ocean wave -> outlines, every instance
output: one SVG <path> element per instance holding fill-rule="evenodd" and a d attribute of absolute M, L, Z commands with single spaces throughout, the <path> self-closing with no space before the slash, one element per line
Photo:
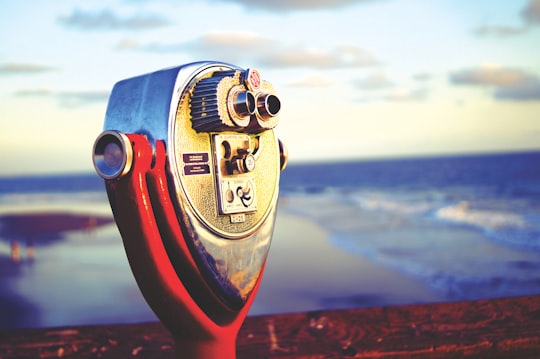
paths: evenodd
<path fill-rule="evenodd" d="M 435 212 L 435 216 L 440 219 L 451 222 L 471 225 L 487 229 L 493 229 L 513 227 L 516 228 L 525 228 L 527 224 L 523 217 L 517 214 L 503 211 L 483 210 L 479 210 L 471 209 L 468 202 L 463 201 L 458 204 L 441 208 Z"/>
<path fill-rule="evenodd" d="M 370 211 L 382 211 L 399 214 L 408 215 L 417 215 L 426 213 L 432 209 L 433 204 L 425 200 L 418 198 L 401 198 L 394 194 L 392 195 L 384 193 L 370 192 L 361 193 L 352 194 L 351 199 L 361 208 Z"/>
<path fill-rule="evenodd" d="M 468 202 L 464 201 L 459 203 L 438 209 L 434 214 L 434 218 L 449 223 L 468 226 L 481 230 L 487 238 L 496 240 L 501 243 L 527 249 L 540 250 L 540 221 L 534 219 L 533 217 L 507 211 L 498 210 L 476 209 L 471 208 Z"/>
<path fill-rule="evenodd" d="M 511 278 L 503 276 L 496 276 L 481 278 L 460 278 L 449 275 L 440 275 L 431 278 L 431 286 L 435 288 L 449 300 L 475 300 L 489 298 L 529 295 L 535 295 L 540 293 L 540 280 L 537 278 Z"/>
<path fill-rule="evenodd" d="M 418 241 L 413 248 L 398 239 L 393 238 L 393 233 L 386 233 L 374 240 L 361 239 L 349 233 L 331 232 L 329 239 L 332 244 L 345 251 L 359 255 L 374 263 L 417 279 L 425 284 L 428 288 L 450 300 L 469 300 L 507 296 L 540 294 L 540 267 L 535 253 L 521 251 L 509 256 L 509 250 L 498 250 L 486 244 L 477 243 L 476 237 L 462 238 L 455 241 L 436 242 Z M 509 259 L 513 256 L 519 259 Z"/>

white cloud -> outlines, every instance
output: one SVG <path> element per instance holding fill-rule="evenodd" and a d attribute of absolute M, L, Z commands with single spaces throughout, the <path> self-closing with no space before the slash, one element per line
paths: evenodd
<path fill-rule="evenodd" d="M 117 49 L 124 50 L 142 51 L 160 53 L 191 51 L 196 55 L 202 57 L 206 57 L 216 55 L 220 55 L 239 57 L 257 57 L 271 52 L 273 47 L 278 45 L 274 41 L 251 32 L 232 32 L 225 31 L 221 32 L 211 32 L 200 36 L 188 42 L 175 42 L 171 43 L 159 42 L 154 42 L 142 43 L 132 38 L 124 39 L 117 44 Z M 238 56 L 233 55 L 238 53 Z"/>
<path fill-rule="evenodd" d="M 518 26 L 500 25 L 486 25 L 477 27 L 474 31 L 476 35 L 484 37 L 497 37 L 502 38 L 515 36 L 523 34 L 530 30 L 530 25 L 540 25 L 540 0 L 530 0 L 520 13 L 520 14 L 524 23 Z"/>
<path fill-rule="evenodd" d="M 487 86 L 494 88 L 494 98 L 501 100 L 528 101 L 536 101 L 540 100 L 540 77 L 534 74 L 526 72 L 522 70 L 510 68 L 505 68 L 491 65 L 489 66 L 481 66 L 476 68 L 460 70 L 450 74 L 450 82 L 456 85 Z"/>
<path fill-rule="evenodd" d="M 127 17 L 121 17 L 112 11 L 107 9 L 96 12 L 89 12 L 78 10 L 74 10 L 70 15 L 58 17 L 58 22 L 64 26 L 87 30 L 119 30 L 123 29 L 132 30 L 137 30 L 158 28 L 169 25 L 170 21 L 166 18 L 160 15 L 154 14 L 138 14 Z"/>
<path fill-rule="evenodd" d="M 417 81 L 422 82 L 431 80 L 432 76 L 430 73 L 422 72 L 420 73 L 419 73 L 412 75 L 412 79 Z"/>
<path fill-rule="evenodd" d="M 355 81 L 353 81 L 353 85 L 358 88 L 364 90 L 377 90 L 389 88 L 396 85 L 385 75 L 381 73 L 374 73 L 366 77 Z"/>
<path fill-rule="evenodd" d="M 525 101 L 540 101 L 540 78 L 532 78 L 528 80 L 515 86 L 504 87 L 500 87 L 496 89 L 494 95 L 496 99 L 502 100 Z"/>
<path fill-rule="evenodd" d="M 424 88 L 418 88 L 420 89 L 408 90 L 398 90 L 391 92 L 383 98 L 388 101 L 398 102 L 421 101 L 425 100 L 428 95 L 428 90 Z"/>
<path fill-rule="evenodd" d="M 267 67 L 285 68 L 292 67 L 300 67 L 324 69 L 350 68 L 359 67 L 374 66 L 379 63 L 372 54 L 358 47 L 347 45 L 328 50 L 326 49 L 314 49 L 297 47 L 278 50 L 260 59 L 259 62 Z"/>
<path fill-rule="evenodd" d="M 7 63 L 0 65 L 0 75 L 19 75 L 36 74 L 53 71 L 56 69 L 52 67 L 37 64 L 25 63 Z"/>
<path fill-rule="evenodd" d="M 271 1 L 263 0 L 218 0 L 224 2 L 237 3 L 243 6 L 247 9 L 258 10 L 262 10 L 280 13 L 293 11 L 306 10 L 329 9 L 338 8 L 366 2 L 371 0 L 275 0 Z"/>
<path fill-rule="evenodd" d="M 485 65 L 474 68 L 460 70 L 450 74 L 450 80 L 453 84 L 460 85 L 488 85 L 505 87 L 518 85 L 526 81 L 533 76 L 521 70 L 506 68 L 494 65 Z"/>
<path fill-rule="evenodd" d="M 316 49 L 299 46 L 288 46 L 277 41 L 249 32 L 215 32 L 202 35 L 188 42 L 178 43 L 166 43 L 154 42 L 144 44 L 132 39 L 124 39 L 117 45 L 117 49 L 123 50 L 142 51 L 161 53 L 189 51 L 199 58 L 219 58 L 224 61 L 233 62 L 239 61 L 252 63 L 256 65 L 268 68 L 289 68 L 298 67 L 324 69 L 364 67 L 378 65 L 378 60 L 369 52 L 357 46 L 349 45 L 344 45 L 329 49 Z"/>
<path fill-rule="evenodd" d="M 529 0 L 529 2 L 525 8 L 522 12 L 522 16 L 527 23 L 533 25 L 540 25 L 540 0 Z"/>
<path fill-rule="evenodd" d="M 501 25 L 497 26 L 482 26 L 475 29 L 474 32 L 476 35 L 484 37 L 484 36 L 489 37 L 489 36 L 498 37 L 509 37 L 523 34 L 527 31 L 527 27 L 522 27 L 506 26 Z"/>

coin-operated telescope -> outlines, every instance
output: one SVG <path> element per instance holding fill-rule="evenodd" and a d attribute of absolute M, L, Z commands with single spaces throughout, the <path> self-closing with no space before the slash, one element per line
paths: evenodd
<path fill-rule="evenodd" d="M 258 71 L 218 62 L 199 62 L 163 70 L 117 82 L 110 95 L 103 132 L 95 141 L 93 155 L 95 169 L 105 180 L 108 196 L 133 274 L 147 302 L 174 337 L 178 358 L 236 358 L 236 337 L 258 289 L 269 248 L 275 219 L 280 172 L 286 167 L 287 152 L 273 129 L 277 126 L 281 103 L 272 85 L 263 79 Z"/>

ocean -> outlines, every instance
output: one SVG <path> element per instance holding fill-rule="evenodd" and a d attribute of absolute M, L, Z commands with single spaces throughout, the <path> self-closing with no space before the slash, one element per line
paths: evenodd
<path fill-rule="evenodd" d="M 466 300 L 540 293 L 540 153 L 482 155 L 320 164 L 292 167 L 282 183 L 284 197 L 296 202 L 292 210 L 317 222 L 330 231 L 330 240 L 335 246 L 367 258 L 376 263 L 417 278 L 448 300 Z"/>
<path fill-rule="evenodd" d="M 290 164 L 282 174 L 277 231 L 274 237 L 267 270 L 269 281 L 285 280 L 271 274 L 273 264 L 288 260 L 287 267 L 299 283 L 285 288 L 263 280 L 263 287 L 249 315 L 276 313 L 288 311 L 419 303 L 432 300 L 449 301 L 540 294 L 540 152 L 529 152 L 341 162 Z M 0 329 L 89 324 L 142 322 L 157 320 L 142 298 L 129 269 L 120 238 L 111 216 L 102 180 L 95 174 L 66 175 L 0 178 Z M 333 263 L 328 277 L 348 277 L 342 290 L 332 285 L 332 279 L 318 282 L 315 288 L 308 288 L 308 277 L 320 272 L 320 259 L 327 254 L 310 247 L 310 260 L 292 259 L 281 254 L 294 247 L 300 253 L 309 253 L 293 243 L 284 241 L 303 235 L 303 227 L 294 223 L 296 217 L 311 222 L 325 233 L 325 245 L 358 261 L 410 280 L 434 295 L 401 296 L 388 293 L 392 282 L 380 281 L 380 291 L 371 288 L 369 293 L 363 292 L 360 278 L 371 276 L 371 272 L 340 273 L 340 263 Z M 311 305 L 289 305 L 300 295 L 285 292 L 294 288 L 310 296 Z M 61 225 L 65 215 L 76 216 L 81 226 L 71 228 Z M 18 258 L 15 262 L 11 257 L 14 241 L 17 245 Z M 40 221 L 26 215 L 38 213 L 44 218 Z M 56 214 L 56 227 L 46 215 Z M 287 219 L 288 227 L 280 226 L 280 218 Z"/>

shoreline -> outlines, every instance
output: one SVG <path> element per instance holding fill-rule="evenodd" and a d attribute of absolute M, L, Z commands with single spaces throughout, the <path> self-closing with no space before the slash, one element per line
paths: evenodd
<path fill-rule="evenodd" d="M 72 230 L 67 231 L 63 240 L 50 242 L 50 247 L 40 249 L 32 262 L 25 261 L 17 265 L 9 262 L 8 257 L 1 258 L 4 275 L 0 300 L 17 312 L 7 327 L 35 327 L 52 326 L 48 321 L 53 320 L 56 326 L 69 317 L 69 324 L 100 324 L 107 322 L 124 323 L 147 320 L 150 312 L 140 294 L 125 259 L 120 236 L 115 228 L 105 225 L 92 236 L 85 234 L 85 218 L 77 217 L 72 224 L 63 223 Z M 248 316 L 323 310 L 360 308 L 445 301 L 440 296 L 430 291 L 419 280 L 372 262 L 357 253 L 350 253 L 332 244 L 329 237 L 330 233 L 308 218 L 295 214 L 285 204 L 278 212 L 273 238 L 262 283 Z M 55 301 L 61 293 L 70 293 L 72 305 L 60 305 Z M 118 294 L 123 300 L 125 312 L 118 316 L 118 308 L 110 304 L 118 301 Z M 99 319 L 94 323 L 88 312 L 99 308 Z M 103 273 L 112 270 L 120 277 L 100 277 Z M 97 297 L 77 298 L 86 291 Z M 99 283 L 99 294 L 89 288 Z M 35 313 L 36 322 L 27 317 L 27 313 Z M 60 216 L 61 221 L 70 221 L 71 216 Z M 78 231 L 71 226 L 78 223 L 82 226 Z M 69 288 L 73 286 L 80 287 L 75 293 Z M 68 270 L 59 272 L 59 266 Z M 47 216 L 36 220 L 43 222 Z M 37 217 L 35 213 L 29 218 Z"/>
<path fill-rule="evenodd" d="M 277 218 L 272 242 L 263 279 L 257 296 L 249 315 L 286 313 L 307 311 L 374 307 L 381 306 L 438 302 L 445 301 L 441 295 L 430 290 L 424 283 L 407 275 L 374 263 L 357 253 L 350 253 L 333 245 L 329 239 L 329 232 L 310 219 L 290 212 L 285 208 L 280 208 Z"/>

